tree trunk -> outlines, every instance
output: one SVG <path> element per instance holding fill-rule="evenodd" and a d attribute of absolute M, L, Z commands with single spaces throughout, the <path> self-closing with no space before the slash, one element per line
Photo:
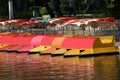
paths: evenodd
<path fill-rule="evenodd" d="M 114 10 L 114 15 L 116 18 L 120 18 L 120 11 L 119 13 L 120 9 L 120 5 L 118 4 L 120 4 L 120 0 L 115 0 L 114 2 L 115 4 L 114 5 L 113 12 Z"/>
<path fill-rule="evenodd" d="M 55 14 L 54 14 L 52 9 L 51 9 L 47 3 L 46 2 L 45 6 L 47 10 L 51 17 L 52 18 L 56 17 L 55 16 Z"/>
<path fill-rule="evenodd" d="M 29 10 L 29 0 L 21 0 L 17 3 L 20 4 L 18 6 L 20 11 L 23 12 Z"/>
<path fill-rule="evenodd" d="M 63 16 L 61 9 L 59 5 L 60 5 L 60 1 L 58 0 L 53 0 L 54 8 L 56 12 L 57 16 L 58 17 Z"/>

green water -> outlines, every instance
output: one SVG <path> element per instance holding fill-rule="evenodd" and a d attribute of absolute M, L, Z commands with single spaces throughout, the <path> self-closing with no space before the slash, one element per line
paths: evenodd
<path fill-rule="evenodd" d="M 9 53 L 1 52 L 0 55 L 0 80 L 120 80 L 120 56 L 118 55 L 105 56 L 93 57 L 88 57 L 84 58 L 76 57 L 65 58 L 62 56 L 52 57 L 49 55 L 38 55 L 40 54 L 33 55 L 29 55 L 26 53 L 16 54 L 18 53 Z"/>

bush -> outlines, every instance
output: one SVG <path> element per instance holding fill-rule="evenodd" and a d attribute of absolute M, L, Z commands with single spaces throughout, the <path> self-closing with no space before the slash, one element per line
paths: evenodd
<path fill-rule="evenodd" d="M 40 11 L 41 15 L 45 15 L 48 14 L 48 13 L 45 7 L 40 7 Z"/>

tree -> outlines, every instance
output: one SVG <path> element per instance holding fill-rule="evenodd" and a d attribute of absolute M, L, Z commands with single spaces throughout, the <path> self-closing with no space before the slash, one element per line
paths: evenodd
<path fill-rule="evenodd" d="M 75 8 L 75 1 L 73 0 L 67 0 L 67 4 L 68 8 L 69 16 L 74 15 L 75 15 L 75 11 L 76 13 Z"/>
<path fill-rule="evenodd" d="M 33 6 L 38 6 L 38 11 L 40 12 L 39 8 L 40 9 L 43 9 L 43 8 L 40 7 L 45 7 L 44 10 L 45 8 L 46 9 L 48 14 L 51 15 L 52 18 L 57 16 L 58 17 L 65 15 L 69 15 L 69 16 L 73 15 L 75 16 L 77 14 L 83 14 L 88 13 L 93 14 L 97 14 L 98 17 L 101 17 L 112 16 L 119 19 L 120 17 L 120 0 L 13 0 L 14 13 L 14 17 L 17 18 L 28 18 L 32 17 L 32 14 Z M 8 18 L 8 0 L 0 0 L 0 17 L 3 18 Z"/>
<path fill-rule="evenodd" d="M 0 17 L 3 18 L 8 18 L 8 0 L 0 0 Z"/>
<path fill-rule="evenodd" d="M 48 12 L 52 18 L 56 16 L 55 15 L 53 11 L 49 5 L 49 3 L 48 5 L 49 0 L 33 0 L 35 1 L 35 5 L 39 6 L 46 7 L 46 8 Z"/>
<path fill-rule="evenodd" d="M 63 16 L 60 6 L 61 2 L 60 4 L 60 0 L 52 0 L 54 10 L 55 10 L 57 17 Z"/>
<path fill-rule="evenodd" d="M 114 4 L 113 2 L 114 6 L 114 7 L 111 8 L 111 12 L 113 12 L 114 17 L 118 19 L 120 19 L 120 0 L 114 0 Z"/>
<path fill-rule="evenodd" d="M 30 18 L 32 15 L 32 11 L 30 14 L 30 8 L 29 10 L 30 4 L 30 0 L 13 0 L 14 8 L 14 14 L 15 18 Z M 23 4 L 24 4 L 24 5 L 23 6 Z"/>

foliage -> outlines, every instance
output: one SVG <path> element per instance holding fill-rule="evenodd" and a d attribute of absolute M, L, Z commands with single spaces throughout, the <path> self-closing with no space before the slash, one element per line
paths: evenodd
<path fill-rule="evenodd" d="M 46 15 L 47 14 L 51 15 L 51 17 L 58 17 L 66 15 L 69 16 L 73 15 L 76 16 L 76 14 L 97 14 L 96 18 L 97 17 L 99 17 L 112 16 L 116 18 L 120 18 L 120 7 L 119 3 L 120 5 L 120 0 L 11 0 L 13 1 L 14 11 L 14 17 L 17 18 L 29 18 L 33 16 L 32 13 L 33 10 L 36 10 L 32 7 L 34 6 L 38 6 L 38 9 L 37 7 L 36 11 L 39 15 L 38 16 Z M 8 18 L 8 0 L 0 0 L 0 17 L 4 18 Z"/>
<path fill-rule="evenodd" d="M 25 12 L 21 12 L 17 11 L 15 15 L 15 18 L 28 19 L 30 19 L 32 15 L 32 12 L 31 11 L 27 12 L 29 11 Z"/>
<path fill-rule="evenodd" d="M 40 7 L 40 13 L 43 15 L 49 14 L 48 13 L 45 7 Z"/>

